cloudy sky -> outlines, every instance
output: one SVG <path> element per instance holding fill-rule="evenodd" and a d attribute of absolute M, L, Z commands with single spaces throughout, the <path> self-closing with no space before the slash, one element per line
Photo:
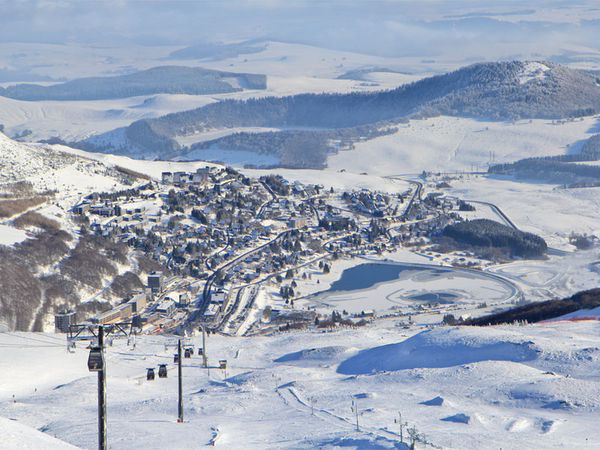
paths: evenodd
<path fill-rule="evenodd" d="M 592 48 L 597 50 L 600 45 L 600 5 L 591 0 L 548 0 L 544 1 L 484 0 L 215 0 L 0 0 L 0 41 L 5 42 L 74 43 L 105 45 L 147 44 L 185 45 L 209 41 L 228 41 L 261 38 L 304 43 L 338 49 L 388 56 L 433 56 L 459 49 L 464 52 L 465 59 L 474 58 L 491 47 L 501 45 L 504 52 L 546 53 L 561 53 Z"/>

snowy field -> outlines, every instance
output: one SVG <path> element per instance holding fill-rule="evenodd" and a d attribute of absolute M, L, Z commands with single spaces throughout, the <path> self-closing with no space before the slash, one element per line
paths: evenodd
<path fill-rule="evenodd" d="M 424 120 L 413 120 L 408 124 L 401 124 L 397 133 L 356 144 L 355 150 L 341 151 L 336 155 L 328 157 L 328 167 L 332 170 L 345 170 L 359 173 L 365 171 L 371 174 L 383 175 L 406 174 L 417 174 L 423 171 L 438 172 L 486 171 L 489 165 L 505 162 L 510 162 L 529 157 L 557 155 L 571 153 L 579 153 L 584 142 L 594 134 L 600 132 L 600 121 L 598 117 L 590 117 L 563 124 L 553 124 L 552 121 L 540 120 L 509 122 L 495 122 L 443 116 Z"/>
<path fill-rule="evenodd" d="M 417 273 L 334 298 L 335 309 L 386 311 L 392 305 L 395 318 L 379 319 L 364 328 L 321 332 L 292 332 L 252 338 L 209 336 L 210 377 L 197 356 L 184 363 L 185 421 L 177 425 L 176 371 L 172 368 L 173 339 L 166 337 L 139 337 L 135 349 L 118 339 L 108 349 L 108 435 L 111 448 L 194 448 L 213 445 L 223 448 L 334 448 L 400 449 L 397 415 L 424 434 L 416 448 L 470 449 L 596 448 L 600 443 L 593 429 L 598 411 L 598 322 L 562 322 L 531 326 L 463 329 L 441 328 L 426 332 L 426 325 L 441 322 L 441 310 L 420 310 L 382 299 L 395 293 L 413 295 L 446 292 L 463 295 L 468 301 L 458 304 L 453 314 L 480 314 L 510 300 L 512 293 L 500 285 L 458 277 L 441 281 Z M 0 428 L 7 448 L 39 449 L 96 448 L 96 377 L 86 369 L 87 350 L 82 342 L 72 355 L 66 351 L 65 336 L 52 334 L 1 333 Z M 549 185 L 525 183 L 506 178 L 463 176 L 450 181 L 449 195 L 497 203 L 518 226 L 528 230 L 535 224 L 553 246 L 574 250 L 566 241 L 570 230 L 591 231 L 596 223 L 594 189 L 560 191 Z M 598 286 L 598 274 L 590 265 L 598 259 L 597 250 L 551 255 L 548 260 L 515 262 L 484 269 L 515 284 L 527 299 L 547 299 Z M 92 159 L 44 170 L 44 149 L 2 140 L 4 159 L 27 151 L 28 158 L 11 160 L 13 174 L 23 173 L 39 187 L 60 190 L 61 194 L 44 213 L 58 219 L 86 190 L 115 188 Z M 285 178 L 311 183 L 322 183 L 337 190 L 365 187 L 388 192 L 404 192 L 410 185 L 405 181 L 345 171 L 280 171 Z M 205 165 L 201 162 L 183 163 L 147 162 L 109 155 L 90 155 L 74 150 L 70 152 L 157 176 L 164 170 L 191 170 Z M 334 261 L 330 274 L 316 276 L 316 267 L 311 281 L 301 281 L 297 287 L 306 295 L 327 289 L 341 277 L 344 269 L 364 263 L 363 259 Z M 443 256 L 400 251 L 384 257 L 403 263 L 440 265 Z M 169 378 L 146 381 L 145 370 L 161 363 L 170 364 Z M 258 306 L 279 306 L 262 293 Z M 219 359 L 228 359 L 227 374 L 215 367 Z M 359 432 L 351 407 L 353 400 L 359 407 Z M 434 190 L 434 180 L 425 184 L 425 191 Z M 315 306 L 309 298 L 297 306 Z M 268 171 L 247 170 L 255 177 Z M 202 340 L 196 335 L 191 341 L 198 347 Z M 478 302 L 490 302 L 483 310 Z"/>
<path fill-rule="evenodd" d="M 4 54 L 9 61 L 14 52 L 19 52 L 19 66 L 35 62 L 34 72 L 46 76 L 73 78 L 73 73 L 80 77 L 117 75 L 164 65 L 177 65 L 244 73 L 259 73 L 267 75 L 267 89 L 246 91 L 227 94 L 195 95 L 173 95 L 161 94 L 123 99 L 95 101 L 43 101 L 29 102 L 0 97 L 0 123 L 5 125 L 8 134 L 13 135 L 27 129 L 34 133 L 27 139 L 36 140 L 57 136 L 67 141 L 83 139 L 89 136 L 126 126 L 136 120 L 157 117 L 174 112 L 192 109 L 223 99 L 232 98 L 239 99 L 291 95 L 302 93 L 343 92 L 389 89 L 432 75 L 432 71 L 421 71 L 417 74 L 375 72 L 367 75 L 364 80 L 335 79 L 348 71 L 368 67 L 380 67 L 397 70 L 403 67 L 399 59 L 379 57 L 325 49 L 306 45 L 268 42 L 264 51 L 220 61 L 207 60 L 158 60 L 177 48 L 169 47 L 148 47 L 123 50 L 119 48 L 90 49 L 84 46 L 66 46 L 44 45 L 41 57 L 39 45 L 25 44 L 0 45 L 0 57 Z M 14 83 L 1 83 L 4 87 Z"/>
<path fill-rule="evenodd" d="M 481 449 L 598 448 L 600 441 L 595 429 L 600 403 L 597 338 L 600 328 L 598 321 L 558 322 L 540 325 L 475 328 L 439 328 L 428 330 L 418 325 L 404 327 L 404 320 L 384 319 L 360 329 L 343 329 L 331 332 L 296 332 L 249 338 L 209 335 L 207 344 L 210 372 L 201 367 L 201 356 L 183 360 L 184 423 L 177 424 L 177 370 L 173 364 L 174 338 L 141 336 L 134 347 L 117 338 L 107 350 L 107 392 L 108 442 L 111 448 L 188 449 L 211 446 L 228 449 L 287 449 L 312 448 L 409 449 L 399 442 L 398 414 L 420 434 L 417 449 Z M 5 443 L 16 444 L 12 448 L 91 449 L 97 446 L 97 374 L 88 372 L 86 362 L 88 352 L 83 342 L 71 353 L 67 353 L 64 336 L 23 333 L 1 333 L 0 342 L 2 349 L 0 403 L 0 428 Z M 146 368 L 168 363 L 168 378 L 146 381 Z M 226 372 L 215 367 L 220 359 L 227 359 Z M 198 335 L 186 341 L 198 347 L 202 341 Z M 352 401 L 358 406 L 358 431 Z"/>
<path fill-rule="evenodd" d="M 598 199 L 599 188 L 565 189 L 553 184 L 520 181 L 510 177 L 501 176 L 465 177 L 450 181 L 451 188 L 448 192 L 463 199 L 491 202 L 497 206 L 522 230 L 538 234 L 547 240 L 550 247 L 566 250 L 574 249 L 568 242 L 568 237 L 573 233 L 595 235 L 600 235 L 600 213 Z"/>

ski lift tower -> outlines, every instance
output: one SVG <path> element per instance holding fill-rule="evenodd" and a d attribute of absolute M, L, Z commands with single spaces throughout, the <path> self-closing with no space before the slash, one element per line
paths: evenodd
<path fill-rule="evenodd" d="M 98 372 L 98 446 L 99 450 L 107 450 L 106 441 L 106 394 L 105 390 L 106 382 L 106 362 L 104 356 L 104 330 L 101 325 L 98 329 L 98 338 L 97 345 L 91 347 L 88 362 L 88 368 L 90 372 Z"/>

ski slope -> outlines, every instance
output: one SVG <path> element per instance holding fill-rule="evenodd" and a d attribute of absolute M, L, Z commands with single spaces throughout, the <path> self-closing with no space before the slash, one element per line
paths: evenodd
<path fill-rule="evenodd" d="M 177 423 L 177 371 L 173 363 L 175 338 L 155 336 L 138 336 L 135 347 L 118 338 L 106 349 L 108 442 L 112 448 L 189 449 L 213 445 L 225 449 L 293 449 L 308 448 L 407 449 L 399 442 L 398 414 L 420 433 L 417 449 L 471 449 L 492 448 L 521 449 L 598 448 L 600 441 L 594 426 L 600 405 L 597 337 L 600 325 L 597 320 L 549 323 L 540 325 L 461 328 L 447 327 L 428 329 L 418 324 L 401 328 L 402 318 L 381 319 L 363 328 L 327 331 L 297 331 L 250 338 L 209 335 L 207 345 L 210 373 L 201 366 L 202 357 L 195 356 L 183 362 L 184 423 Z M 0 392 L 0 429 L 13 448 L 90 449 L 97 447 L 96 373 L 88 373 L 86 362 L 88 352 L 83 341 L 69 354 L 63 335 L 0 332 L 2 382 Z M 146 380 L 146 368 L 168 363 L 168 379 Z M 188 337 L 187 345 L 201 346 L 201 336 Z M 227 359 L 227 371 L 216 368 L 220 359 Z M 359 431 L 351 403 L 358 405 Z M 24 377 L 23 373 L 37 373 L 37 377 Z"/>

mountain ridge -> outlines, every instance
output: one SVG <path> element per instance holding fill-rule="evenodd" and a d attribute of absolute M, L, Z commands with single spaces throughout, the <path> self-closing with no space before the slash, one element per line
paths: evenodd
<path fill-rule="evenodd" d="M 443 115 L 504 120 L 514 120 L 526 118 L 554 119 L 592 115 L 600 110 L 600 80 L 592 74 L 567 68 L 555 62 L 509 62 L 477 63 L 443 75 L 438 75 L 403 85 L 393 90 L 344 94 L 302 94 L 278 98 L 271 97 L 243 100 L 228 99 L 191 110 L 169 114 L 159 118 L 138 120 L 125 129 L 126 142 L 119 147 L 135 147 L 138 153 L 146 153 L 155 157 L 163 157 L 181 148 L 174 138 L 214 129 L 241 127 L 316 127 L 336 129 L 403 121 Z"/>
<path fill-rule="evenodd" d="M 77 79 L 63 83 L 47 86 L 32 84 L 19 84 L 0 89 L 0 95 L 12 99 L 29 101 L 52 100 L 62 101 L 75 100 L 95 100 L 124 98 L 143 95 L 164 94 L 182 94 L 199 95 L 238 92 L 244 89 L 266 89 L 266 76 L 259 74 L 235 73 L 199 68 L 178 66 L 159 66 L 153 68 L 125 75 L 106 77 L 93 77 Z"/>

